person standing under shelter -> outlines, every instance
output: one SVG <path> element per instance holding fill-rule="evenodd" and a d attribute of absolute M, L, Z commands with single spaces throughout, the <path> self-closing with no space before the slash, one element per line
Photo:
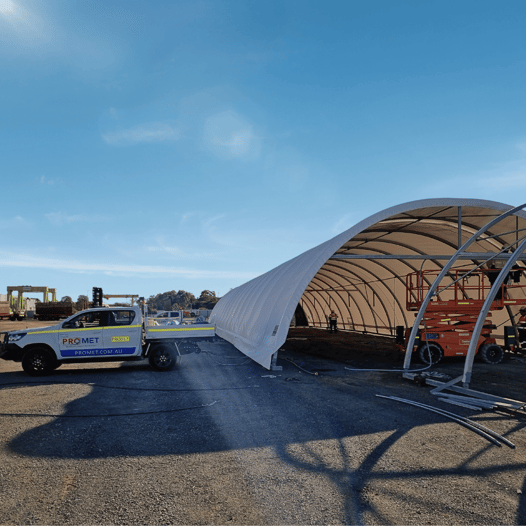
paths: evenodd
<path fill-rule="evenodd" d="M 336 311 L 332 310 L 329 316 L 330 327 L 330 331 L 333 332 L 337 332 L 337 325 L 338 315 L 334 312 Z"/>

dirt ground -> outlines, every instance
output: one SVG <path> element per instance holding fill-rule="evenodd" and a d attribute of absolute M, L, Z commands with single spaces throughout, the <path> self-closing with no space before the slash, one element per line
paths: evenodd
<path fill-rule="evenodd" d="M 336 334 L 324 329 L 317 329 L 302 327 L 289 329 L 287 341 L 287 349 L 336 360 L 342 362 L 360 365 L 374 362 L 383 364 L 402 362 L 403 359 L 392 338 L 340 330 Z"/>
<path fill-rule="evenodd" d="M 5 320 L 0 320 L 0 332 L 4 332 L 18 330 L 22 330 L 26 328 L 31 328 L 48 326 L 53 325 L 59 323 L 58 321 L 41 321 L 33 319 L 30 319 L 18 321 Z"/>
<path fill-rule="evenodd" d="M 393 338 L 342 331 L 334 333 L 322 329 L 302 328 L 291 328 L 286 343 L 283 347 L 287 350 L 337 361 L 356 368 L 388 368 L 397 369 L 402 368 L 404 356 L 395 345 Z M 506 352 L 502 363 L 495 365 L 486 364 L 476 358 L 470 388 L 526 402 L 526 355 Z M 444 374 L 454 379 L 463 373 L 464 357 L 451 357 L 444 359 L 432 368 L 432 372 Z M 423 366 L 413 357 L 412 370 Z"/>

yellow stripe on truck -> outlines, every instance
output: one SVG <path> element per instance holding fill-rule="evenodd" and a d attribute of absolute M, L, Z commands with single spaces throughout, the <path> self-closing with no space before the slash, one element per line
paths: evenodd
<path fill-rule="evenodd" d="M 114 326 L 109 326 L 99 327 L 106 330 L 109 329 L 120 329 L 118 330 L 133 328 L 138 328 L 142 326 L 140 325 L 118 325 Z"/>
<path fill-rule="evenodd" d="M 196 328 L 175 328 L 157 329 L 153 329 L 147 328 L 148 332 L 163 332 L 192 331 L 213 330 L 215 330 L 215 327 L 198 327 Z"/>
<path fill-rule="evenodd" d="M 35 331 L 28 331 L 28 335 L 37 334 L 45 334 L 66 332 L 89 331 L 100 330 L 105 329 L 120 329 L 118 330 L 133 328 L 138 328 L 142 325 L 120 325 L 118 326 L 110 326 L 83 328 L 78 328 L 64 329 L 64 328 L 56 330 L 42 331 L 37 330 Z"/>

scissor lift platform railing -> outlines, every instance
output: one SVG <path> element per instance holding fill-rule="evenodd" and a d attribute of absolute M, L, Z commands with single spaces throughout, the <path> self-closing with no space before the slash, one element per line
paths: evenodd
<path fill-rule="evenodd" d="M 426 312 L 462 313 L 478 315 L 491 288 L 492 276 L 497 274 L 499 270 L 487 269 L 472 270 L 463 268 L 451 270 L 448 274 L 450 282 L 444 285 L 440 284 L 437 293 L 426 307 Z M 431 286 L 437 278 L 440 271 L 436 270 L 413 272 L 406 276 L 406 306 L 408 311 L 415 311 L 419 310 Z M 492 303 L 491 310 L 501 310 L 507 305 L 526 305 L 526 298 L 513 298 L 509 295 L 515 290 L 526 290 L 526 284 L 521 284 L 519 279 L 523 271 L 519 269 L 512 272 L 509 278 L 510 282 L 502 284 L 495 299 Z"/>
<path fill-rule="evenodd" d="M 424 330 L 414 343 L 418 347 L 424 341 L 432 342 L 439 346 L 438 353 L 443 352 L 444 356 L 466 356 L 476 323 L 492 284 L 493 278 L 500 271 L 492 269 L 480 269 L 459 268 L 451 270 L 444 278 L 444 285 L 439 284 L 436 295 L 428 303 L 422 321 Z M 406 277 L 406 306 L 409 311 L 418 311 L 439 274 L 439 270 L 413 272 Z M 507 282 L 502 284 L 489 310 L 498 311 L 509 305 L 526 305 L 526 297 L 512 299 L 509 295 L 512 289 L 525 289 L 526 285 L 520 284 L 522 270 L 518 269 L 511 272 Z M 491 321 L 492 313 L 488 312 L 477 342 L 477 351 L 484 345 L 497 344 L 491 332 L 496 328 Z M 410 336 L 406 333 L 406 344 Z M 501 355 L 503 350 L 498 349 Z"/>

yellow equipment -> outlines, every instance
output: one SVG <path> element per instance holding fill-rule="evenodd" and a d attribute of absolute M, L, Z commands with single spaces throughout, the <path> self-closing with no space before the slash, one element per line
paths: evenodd
<path fill-rule="evenodd" d="M 103 298 L 107 299 L 114 298 L 131 298 L 131 306 L 134 306 L 134 302 L 139 298 L 139 295 L 129 295 L 131 294 L 124 295 L 104 294 L 103 293 Z"/>
<path fill-rule="evenodd" d="M 21 320 L 26 316 L 27 304 L 23 295 L 25 291 L 30 293 L 35 292 L 43 293 L 44 297 L 44 303 L 49 303 L 49 296 L 51 293 L 51 301 L 56 302 L 56 288 L 25 286 L 7 286 L 7 301 L 9 302 L 11 314 L 10 318 L 13 320 L 17 319 Z M 17 292 L 17 296 L 13 296 L 13 292 Z"/>

